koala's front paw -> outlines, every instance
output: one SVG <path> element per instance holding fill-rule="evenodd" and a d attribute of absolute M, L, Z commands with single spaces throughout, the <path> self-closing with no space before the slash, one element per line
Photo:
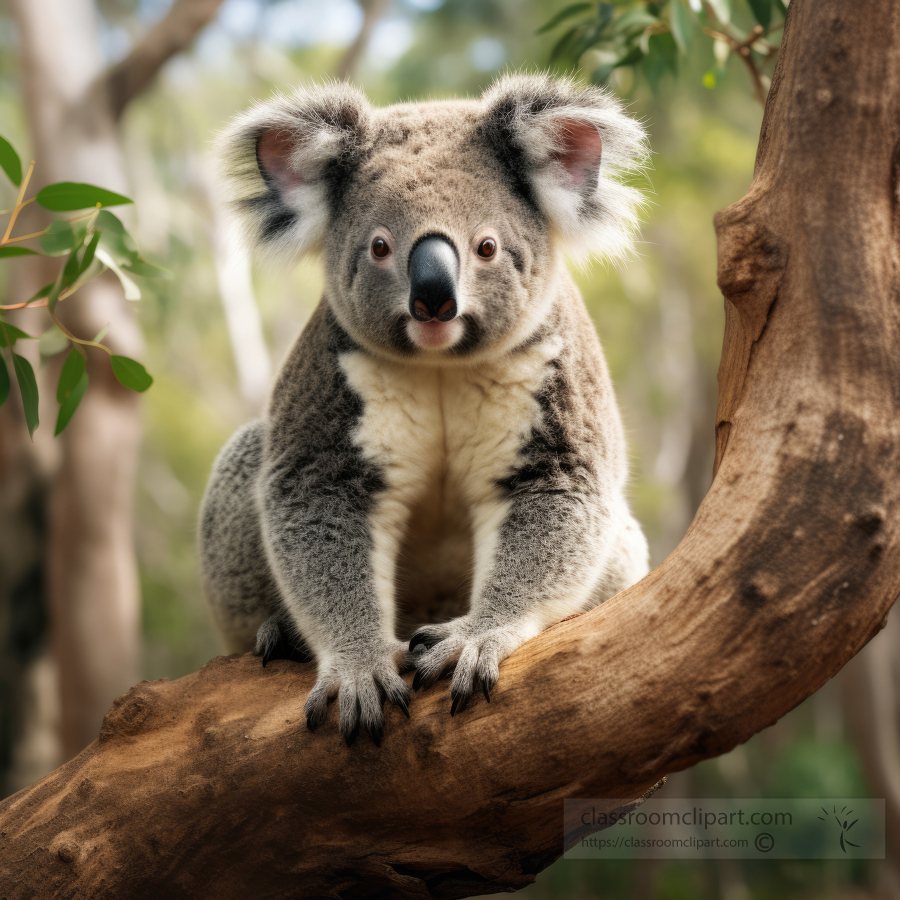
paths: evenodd
<path fill-rule="evenodd" d="M 500 662 L 532 635 L 521 626 L 499 625 L 463 616 L 447 623 L 424 626 L 415 633 L 408 644 L 416 674 L 413 684 L 413 690 L 432 685 L 451 664 L 456 663 L 451 688 L 451 716 L 463 709 L 473 693 L 479 686 L 489 703 L 491 691 L 498 680 Z"/>
<path fill-rule="evenodd" d="M 376 746 L 380 746 L 384 731 L 383 703 L 386 698 L 396 705 L 409 718 L 410 689 L 397 672 L 396 658 L 404 651 L 400 643 L 369 651 L 345 652 L 335 656 L 329 663 L 320 666 L 317 680 L 306 701 L 304 710 L 309 730 L 314 732 L 326 719 L 328 702 L 338 697 L 340 729 L 348 746 L 354 743 L 361 727 L 369 734 Z"/>

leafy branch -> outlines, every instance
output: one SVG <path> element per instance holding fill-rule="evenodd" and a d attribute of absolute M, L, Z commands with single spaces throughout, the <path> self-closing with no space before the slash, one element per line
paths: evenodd
<path fill-rule="evenodd" d="M 735 54 L 748 69 L 756 98 L 764 104 L 771 83 L 763 68 L 778 55 L 779 44 L 769 41 L 783 27 L 786 10 L 786 0 L 746 0 L 747 12 L 757 24 L 743 28 L 733 21 L 732 0 L 618 0 L 614 2 L 578 2 L 564 8 L 539 29 L 538 34 L 550 32 L 565 24 L 569 26 L 550 51 L 550 63 L 579 64 L 587 70 L 593 83 L 605 84 L 616 69 L 627 68 L 641 71 L 654 89 L 667 72 L 677 75 L 679 57 L 687 56 L 698 33 L 712 38 L 716 65 L 703 76 L 704 85 L 713 89 L 721 79 L 729 56 Z M 773 14 L 780 14 L 780 21 L 773 24 Z"/>
<path fill-rule="evenodd" d="M 122 386 L 143 393 L 154 381 L 140 362 L 113 353 L 102 341 L 105 329 L 91 340 L 78 337 L 65 327 L 56 314 L 57 304 L 69 298 L 95 277 L 108 269 L 114 272 L 122 285 L 126 299 L 139 300 L 142 294 L 132 277 L 165 277 L 168 272 L 142 259 L 133 240 L 120 220 L 105 207 L 132 203 L 128 197 L 88 184 L 63 181 L 48 185 L 26 200 L 26 193 L 36 164 L 32 160 L 23 178 L 20 158 L 8 141 L 0 136 L 0 167 L 18 190 L 15 206 L 0 213 L 10 215 L 0 243 L 0 259 L 30 256 L 65 257 L 56 277 L 25 302 L 0 305 L 0 407 L 8 399 L 11 386 L 10 370 L 14 373 L 21 397 L 27 426 L 31 436 L 39 425 L 37 380 L 30 362 L 13 350 L 18 340 L 36 340 L 8 321 L 2 313 L 13 310 L 42 307 L 47 309 L 53 326 L 62 334 L 71 348 L 60 373 L 56 395 L 60 407 L 55 432 L 57 436 L 69 423 L 88 387 L 87 347 L 103 350 L 109 356 L 113 373 Z M 20 211 L 33 202 L 52 212 L 88 211 L 67 219 L 55 219 L 42 231 L 12 236 Z M 17 245 L 30 240 L 39 240 L 41 251 Z"/>

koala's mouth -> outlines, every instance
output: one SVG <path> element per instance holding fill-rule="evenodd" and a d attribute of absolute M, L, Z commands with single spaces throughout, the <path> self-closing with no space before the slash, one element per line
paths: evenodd
<path fill-rule="evenodd" d="M 407 323 L 407 333 L 413 344 L 422 349 L 431 350 L 443 350 L 451 348 L 461 340 L 464 330 L 464 324 L 457 318 L 447 321 L 441 321 L 435 318 L 425 322 L 410 318 Z"/>

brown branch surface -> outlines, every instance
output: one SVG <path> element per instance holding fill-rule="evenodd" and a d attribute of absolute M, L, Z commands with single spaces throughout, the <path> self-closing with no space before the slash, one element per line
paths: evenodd
<path fill-rule="evenodd" d="M 249 891 L 265 897 L 460 897 L 522 886 L 562 852 L 564 798 L 638 798 L 662 776 L 733 748 L 786 713 L 836 673 L 880 627 L 900 587 L 900 357 L 897 178 L 900 160 L 900 9 L 891 1 L 794 0 L 766 112 L 754 180 L 746 198 L 718 215 L 719 277 L 728 313 L 721 369 L 716 480 L 677 551 L 641 582 L 592 612 L 552 627 L 505 661 L 491 705 L 481 700 L 451 720 L 447 681 L 416 696 L 409 721 L 389 706 L 384 744 L 343 745 L 333 717 L 314 735 L 305 729 L 301 707 L 314 678 L 312 667 L 277 661 L 264 670 L 255 657 L 219 658 L 179 681 L 142 683 L 114 703 L 98 740 L 67 765 L 0 805 L 0 879 L 5 897 L 240 897 Z"/>
<path fill-rule="evenodd" d="M 111 68 L 106 77 L 108 95 L 114 118 L 118 119 L 130 101 L 144 91 L 160 69 L 171 57 L 188 48 L 200 32 L 215 16 L 223 0 L 176 0 L 169 11 L 140 41 L 126 58 Z"/>

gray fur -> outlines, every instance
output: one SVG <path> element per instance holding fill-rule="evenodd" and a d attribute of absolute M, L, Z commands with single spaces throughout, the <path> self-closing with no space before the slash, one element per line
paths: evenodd
<path fill-rule="evenodd" d="M 310 728 L 325 720 L 328 701 L 338 696 L 341 731 L 351 741 L 361 726 L 381 741 L 384 696 L 406 710 L 410 693 L 397 668 L 415 666 L 417 684 L 429 684 L 454 663 L 453 712 L 479 687 L 489 697 L 504 656 L 552 622 L 601 602 L 647 572 L 646 543 L 625 502 L 626 452 L 618 411 L 597 336 L 563 260 L 565 252 L 621 255 L 633 228 L 637 193 L 621 184 L 618 175 L 640 165 L 644 151 L 642 130 L 602 91 L 540 76 L 507 76 L 477 101 L 449 101 L 372 109 L 358 91 L 335 83 L 256 106 L 221 138 L 225 173 L 251 241 L 285 256 L 321 249 L 326 273 L 326 295 L 283 366 L 264 420 L 243 427 L 216 460 L 201 514 L 201 558 L 206 596 L 230 649 L 277 655 L 276 647 L 308 647 L 318 662 L 319 678 L 305 705 Z M 409 285 L 406 262 L 416 241 L 426 234 L 443 235 L 459 256 L 459 316 L 428 346 L 408 313 Z M 370 251 L 373 236 L 383 235 L 392 248 L 389 258 L 377 261 Z M 498 252 L 487 262 L 475 252 L 485 233 L 497 242 Z"/>

